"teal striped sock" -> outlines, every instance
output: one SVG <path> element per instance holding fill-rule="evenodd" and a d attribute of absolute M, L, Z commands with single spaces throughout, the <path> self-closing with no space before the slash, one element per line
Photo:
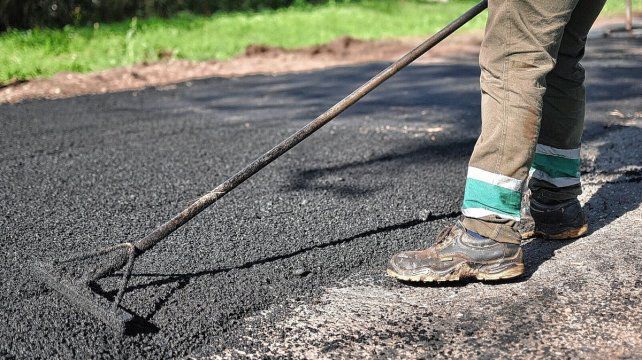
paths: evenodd
<path fill-rule="evenodd" d="M 557 187 L 565 187 L 580 184 L 580 149 L 560 149 L 540 144 L 538 143 L 531 167 L 530 173 L 533 178 L 547 182 Z"/>
<path fill-rule="evenodd" d="M 462 212 L 465 216 L 473 218 L 479 218 L 492 215 L 515 220 L 520 220 L 521 196 L 521 192 L 523 181 L 499 174 L 492 173 L 484 170 L 473 167 L 469 167 L 466 183 Z"/>

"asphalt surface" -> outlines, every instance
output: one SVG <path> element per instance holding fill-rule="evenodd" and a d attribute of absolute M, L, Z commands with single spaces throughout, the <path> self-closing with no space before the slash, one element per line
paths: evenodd
<path fill-rule="evenodd" d="M 382 275 L 387 260 L 394 251 L 430 245 L 433 236 L 458 215 L 467 161 L 479 130 L 479 70 L 474 62 L 438 65 L 412 66 L 390 80 L 336 120 L 258 174 L 139 259 L 123 305 L 146 321 L 121 339 L 35 279 L 28 268 L 31 260 L 58 258 L 118 242 L 136 240 L 313 118 L 386 65 L 370 64 L 302 74 L 202 80 L 167 88 L 0 106 L 1 135 L 0 140 L 0 236 L 3 250 L 0 256 L 0 357 L 13 358 L 151 358 L 283 355 L 292 357 L 350 355 L 350 343 L 367 344 L 372 338 L 343 336 L 343 342 L 321 338 L 293 343 L 284 340 L 304 339 L 316 330 L 302 319 L 300 309 L 317 307 L 333 299 L 352 299 L 363 305 L 365 297 L 382 296 L 377 301 L 395 306 L 377 315 L 379 323 L 362 325 L 372 333 L 386 330 L 382 345 L 366 349 L 364 355 L 403 356 L 401 344 L 422 344 L 422 352 L 404 352 L 417 355 L 510 355 L 510 351 L 497 353 L 497 347 L 521 349 L 529 345 L 518 340 L 534 323 L 544 327 L 549 321 L 553 336 L 556 316 L 547 316 L 556 289 L 570 293 L 570 313 L 583 302 L 605 311 L 604 318 L 630 324 L 620 332 L 624 340 L 640 333 L 640 242 L 632 241 L 638 222 L 624 224 L 627 242 L 617 243 L 624 236 L 616 235 L 605 261 L 629 263 L 617 272 L 601 263 L 596 278 L 619 281 L 619 296 L 612 291 L 601 297 L 585 282 L 574 282 L 572 272 L 554 272 L 560 265 L 550 259 L 561 247 L 583 243 L 527 244 L 529 274 L 518 282 L 491 287 L 473 283 L 453 288 L 413 288 L 398 284 Z M 642 68 L 640 39 L 594 39 L 585 61 L 589 87 L 586 134 L 590 154 L 611 154 L 583 161 L 584 175 L 599 173 L 600 208 L 593 237 L 604 231 L 639 208 L 642 198 L 639 191 L 641 130 Z M 456 303 L 441 303 L 440 315 L 413 322 L 414 307 L 398 309 L 394 294 L 458 299 Z M 496 343 L 476 342 L 495 319 L 504 332 L 490 332 Z M 476 303 L 482 293 L 514 292 L 514 296 L 495 297 Z M 468 323 L 454 338 L 448 334 L 463 315 Z M 336 295 L 335 290 L 353 284 L 366 290 Z M 575 349 L 550 343 L 548 347 L 568 356 Z M 642 353 L 634 336 L 628 340 L 634 355 Z M 114 291 L 113 278 L 102 284 L 105 291 Z M 545 337 L 530 333 L 527 337 L 536 343 Z M 626 248 L 626 262 L 616 254 Z M 606 296 L 617 306 L 603 305 Z M 637 192 L 616 188 L 621 186 L 632 186 Z M 627 201 L 616 201 L 623 190 Z M 525 290 L 543 288 L 538 295 Z M 611 344 L 621 346 L 616 335 Z"/>

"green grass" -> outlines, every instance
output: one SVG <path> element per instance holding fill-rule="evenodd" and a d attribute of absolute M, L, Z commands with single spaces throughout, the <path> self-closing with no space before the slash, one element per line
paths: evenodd
<path fill-rule="evenodd" d="M 46 76 L 65 71 L 87 72 L 148 61 L 157 61 L 161 52 L 172 52 L 176 58 L 196 60 L 229 58 L 240 53 L 250 44 L 262 44 L 292 48 L 325 43 L 343 35 L 348 35 L 363 39 L 374 39 L 427 34 L 433 33 L 476 3 L 476 0 L 452 0 L 448 3 L 414 0 L 372 0 L 353 3 L 331 4 L 320 6 L 300 6 L 271 11 L 251 13 L 225 13 L 207 17 L 183 13 L 169 19 L 155 18 L 100 25 L 92 27 L 67 27 L 61 30 L 39 29 L 24 31 L 10 31 L 0 35 L 0 83 Z M 624 11 L 624 0 L 608 0 L 604 13 L 610 14 Z M 465 29 L 482 29 L 486 18 L 485 13 L 466 25 Z"/>

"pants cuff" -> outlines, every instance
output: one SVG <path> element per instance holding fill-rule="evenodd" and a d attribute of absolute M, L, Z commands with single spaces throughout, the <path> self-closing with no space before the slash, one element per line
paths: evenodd
<path fill-rule="evenodd" d="M 516 221 L 514 220 L 500 218 L 496 216 L 489 216 L 481 218 L 471 218 L 463 216 L 462 225 L 467 229 L 477 233 L 483 236 L 502 243 L 521 244 L 521 236 L 514 228 Z"/>

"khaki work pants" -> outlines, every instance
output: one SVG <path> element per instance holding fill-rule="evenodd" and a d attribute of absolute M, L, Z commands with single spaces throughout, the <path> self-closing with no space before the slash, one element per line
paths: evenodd
<path fill-rule="evenodd" d="M 531 175 L 529 186 L 535 199 L 560 201 L 573 198 L 581 193 L 579 172 L 580 160 L 579 152 L 584 119 L 585 103 L 584 70 L 579 63 L 583 56 L 588 32 L 603 7 L 605 0 L 489 0 L 489 15 L 480 54 L 482 106 L 482 130 L 470 160 L 462 209 L 465 227 L 482 235 L 504 242 L 519 243 L 519 236 L 512 226 L 520 219 L 521 197 L 527 178 Z"/>

